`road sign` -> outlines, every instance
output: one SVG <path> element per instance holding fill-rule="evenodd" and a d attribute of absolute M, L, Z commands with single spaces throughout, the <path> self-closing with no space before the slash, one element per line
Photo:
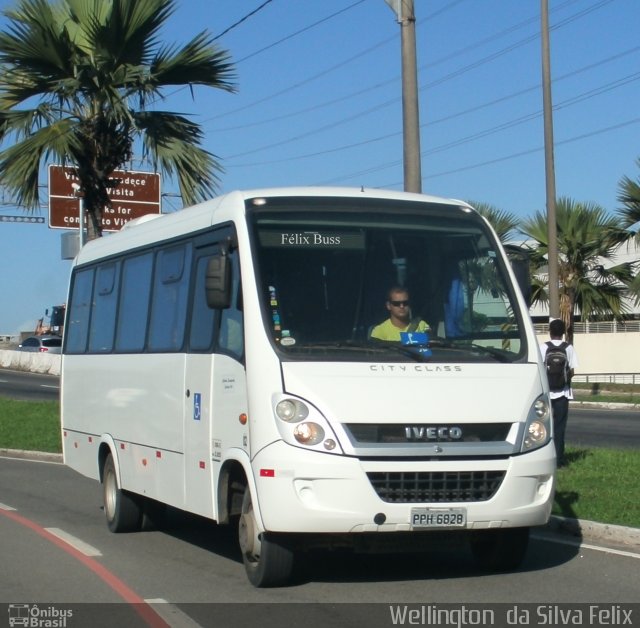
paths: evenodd
<path fill-rule="evenodd" d="M 118 231 L 129 221 L 147 214 L 161 214 L 160 195 L 160 175 L 155 173 L 115 170 L 110 177 L 120 182 L 108 191 L 112 206 L 103 210 L 102 225 L 103 231 Z M 49 228 L 78 229 L 79 221 L 79 198 L 75 196 L 74 184 L 78 185 L 79 181 L 74 168 L 55 165 L 49 165 Z"/>

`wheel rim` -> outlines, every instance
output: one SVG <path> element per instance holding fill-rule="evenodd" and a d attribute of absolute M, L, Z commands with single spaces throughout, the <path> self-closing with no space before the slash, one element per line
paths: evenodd
<path fill-rule="evenodd" d="M 249 562 L 255 563 L 259 561 L 261 544 L 255 521 L 254 511 L 250 499 L 245 498 L 243 501 L 242 513 L 239 520 L 238 536 L 240 548 L 243 555 Z"/>
<path fill-rule="evenodd" d="M 113 519 L 116 507 L 116 503 L 117 485 L 115 475 L 110 469 L 105 475 L 104 486 L 104 499 L 105 513 L 109 522 Z"/>

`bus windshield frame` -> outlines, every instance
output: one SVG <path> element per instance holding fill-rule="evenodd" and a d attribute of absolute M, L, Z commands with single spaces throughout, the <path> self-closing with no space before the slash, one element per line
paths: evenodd
<path fill-rule="evenodd" d="M 478 362 L 523 362 L 527 353 L 526 327 L 514 284 L 508 272 L 506 258 L 493 232 L 477 212 L 464 205 L 400 200 L 318 197 L 274 197 L 248 200 L 246 206 L 257 285 L 265 330 L 282 361 L 434 362 L 445 363 Z M 379 340 L 374 327 L 390 318 L 389 291 L 395 287 L 408 290 L 410 315 L 399 339 Z"/>

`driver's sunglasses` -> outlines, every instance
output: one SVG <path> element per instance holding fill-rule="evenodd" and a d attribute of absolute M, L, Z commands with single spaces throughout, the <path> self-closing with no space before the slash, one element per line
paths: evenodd
<path fill-rule="evenodd" d="M 390 302 L 392 306 L 399 307 L 403 306 L 408 308 L 409 304 L 409 300 L 391 300 Z"/>

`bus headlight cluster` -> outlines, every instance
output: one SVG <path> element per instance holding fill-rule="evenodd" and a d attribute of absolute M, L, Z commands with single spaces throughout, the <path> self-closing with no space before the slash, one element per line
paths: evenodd
<path fill-rule="evenodd" d="M 543 395 L 536 399 L 530 410 L 526 426 L 521 451 L 525 452 L 533 450 L 548 443 L 551 436 L 551 413 L 550 402 L 547 396 Z"/>
<path fill-rule="evenodd" d="M 277 418 L 278 429 L 284 440 L 290 444 L 312 448 L 322 451 L 340 453 L 340 448 L 330 426 L 318 410 L 308 405 L 303 401 L 289 396 L 284 397 L 274 399 L 274 412 Z"/>

